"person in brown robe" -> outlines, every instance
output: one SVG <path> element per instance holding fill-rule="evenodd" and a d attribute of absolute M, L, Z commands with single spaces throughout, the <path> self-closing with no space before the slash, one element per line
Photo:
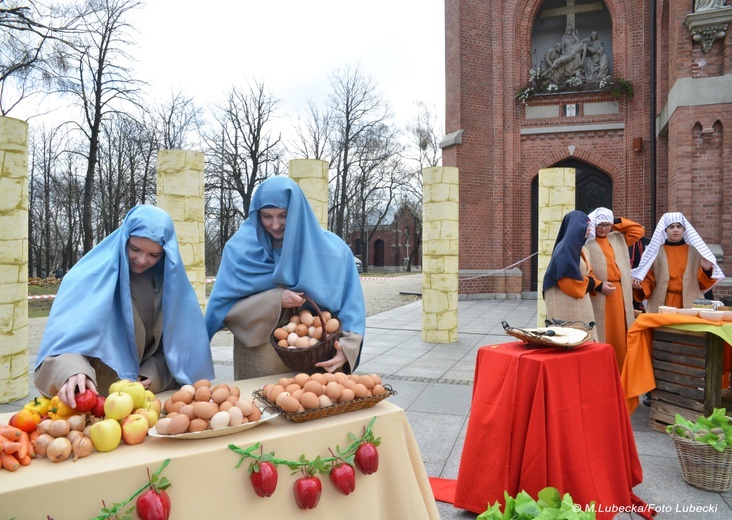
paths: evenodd
<path fill-rule="evenodd" d="M 640 239 L 645 233 L 644 226 L 627 219 L 614 217 L 612 211 L 606 208 L 598 208 L 589 215 L 591 222 L 591 233 L 586 245 L 595 275 L 601 279 L 607 280 L 615 285 L 616 289 L 611 295 L 597 294 L 591 299 L 595 317 L 598 340 L 613 346 L 619 368 L 621 370 L 627 349 L 627 331 L 635 318 L 633 305 L 631 269 L 628 248 Z"/>

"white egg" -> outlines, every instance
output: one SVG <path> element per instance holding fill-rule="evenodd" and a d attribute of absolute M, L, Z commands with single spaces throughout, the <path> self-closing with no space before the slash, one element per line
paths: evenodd
<path fill-rule="evenodd" d="M 186 385 L 181 386 L 180 390 L 184 390 L 188 392 L 192 395 L 194 395 L 195 394 L 196 390 L 193 386 L 193 385 L 186 384 Z"/>
<path fill-rule="evenodd" d="M 230 418 L 229 422 L 229 426 L 236 426 L 242 424 L 244 416 L 242 410 L 235 406 L 231 406 L 226 412 L 229 414 Z"/>
<path fill-rule="evenodd" d="M 290 346 L 294 345 L 297 340 L 300 336 L 297 333 L 293 332 L 289 334 L 287 340 Z"/>
<path fill-rule="evenodd" d="M 232 416 L 226 411 L 220 411 L 215 414 L 210 420 L 210 425 L 211 429 L 217 429 L 228 426 Z"/>

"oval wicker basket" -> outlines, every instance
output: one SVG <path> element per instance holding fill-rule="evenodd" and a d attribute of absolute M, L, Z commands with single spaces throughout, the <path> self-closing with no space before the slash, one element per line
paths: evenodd
<path fill-rule="evenodd" d="M 316 363 L 332 359 L 336 353 L 334 342 L 341 337 L 342 328 L 339 320 L 339 327 L 337 331 L 329 334 L 325 332 L 324 321 L 322 313 L 317 304 L 311 299 L 305 296 L 305 298 L 317 313 L 323 325 L 323 336 L 320 342 L 305 348 L 288 348 L 277 346 L 277 341 L 274 336 L 274 331 L 270 336 L 270 343 L 284 364 L 290 369 L 295 371 L 311 373 L 322 369 L 315 366 Z M 288 323 L 292 314 L 286 313 L 282 320 L 278 323 L 277 327 L 281 327 Z"/>
<path fill-rule="evenodd" d="M 333 415 L 336 415 L 361 409 L 372 407 L 381 401 L 397 393 L 389 384 L 383 385 L 387 392 L 383 394 L 354 399 L 349 401 L 302 412 L 287 413 L 264 396 L 263 389 L 259 389 L 253 392 L 253 396 L 264 404 L 266 408 L 270 408 L 290 421 L 299 423 Z"/>
<path fill-rule="evenodd" d="M 674 430 L 671 435 L 680 463 L 684 480 L 690 485 L 703 490 L 717 492 L 725 492 L 732 489 L 732 447 L 728 447 L 720 452 L 709 444 L 701 442 L 681 436 L 676 432 L 676 428 L 689 429 L 676 424 Z"/>
<path fill-rule="evenodd" d="M 594 322 L 586 323 L 579 321 L 566 322 L 564 321 L 552 321 L 546 320 L 547 327 L 540 329 L 523 329 L 510 326 L 506 321 L 501 322 L 505 332 L 525 342 L 524 348 L 540 348 L 549 347 L 563 350 L 567 350 L 578 346 L 590 340 L 591 338 L 591 331 L 594 326 Z M 562 328 L 569 328 L 578 330 L 584 333 L 577 340 L 569 342 L 567 341 L 560 343 L 554 334 L 553 329 L 558 331 Z"/>

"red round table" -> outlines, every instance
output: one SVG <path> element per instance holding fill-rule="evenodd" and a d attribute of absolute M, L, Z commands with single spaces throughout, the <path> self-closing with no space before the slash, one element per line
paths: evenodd
<path fill-rule="evenodd" d="M 497 500 L 504 505 L 504 490 L 514 497 L 522 489 L 535 498 L 541 489 L 551 486 L 571 495 L 575 503 L 584 506 L 594 501 L 598 518 L 612 518 L 614 514 L 602 512 L 617 506 L 643 506 L 643 502 L 633 495 L 632 488 L 642 481 L 642 474 L 613 348 L 607 344 L 589 343 L 572 350 L 527 349 L 520 342 L 481 347 L 477 355 L 472 404 L 456 487 L 454 507 L 481 513 Z"/>

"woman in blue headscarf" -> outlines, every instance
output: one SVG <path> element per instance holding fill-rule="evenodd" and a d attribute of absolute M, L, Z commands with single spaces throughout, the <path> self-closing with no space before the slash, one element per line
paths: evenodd
<path fill-rule="evenodd" d="M 35 384 L 45 396 L 59 395 L 61 400 L 73 408 L 75 404 L 74 394 L 87 388 L 106 394 L 110 384 L 120 379 L 139 380 L 149 390 L 157 392 L 176 386 L 214 377 L 213 363 L 202 312 L 181 260 L 172 219 L 164 210 L 141 204 L 128 212 L 121 226 L 85 255 L 65 276 L 51 310 L 37 359 Z"/>
<path fill-rule="evenodd" d="M 336 356 L 329 360 L 324 360 L 316 365 L 330 372 L 340 369 L 347 372 L 353 371 L 358 364 L 365 327 L 365 305 L 359 277 L 350 248 L 337 235 L 322 229 L 306 197 L 298 185 L 288 177 L 270 177 L 260 184 L 253 195 L 247 220 L 225 245 L 220 266 L 206 309 L 206 322 L 210 338 L 225 324 L 235 336 L 234 361 L 234 379 L 245 379 L 291 371 L 281 361 L 269 343 L 270 335 L 276 326 L 284 309 L 290 309 L 304 305 L 306 296 L 317 303 L 321 310 L 327 310 L 338 317 L 342 325 L 343 334 L 336 344 Z"/>
<path fill-rule="evenodd" d="M 584 212 L 576 210 L 568 213 L 564 217 L 556 239 L 551 259 L 543 279 L 543 295 L 546 306 L 547 319 L 558 319 L 566 321 L 581 321 L 588 324 L 595 321 L 592 303 L 590 297 L 598 292 L 609 295 L 616 289 L 610 281 L 604 283 L 595 277 L 592 271 L 589 259 L 589 253 L 584 246 L 585 242 L 590 232 L 590 219 Z M 597 342 L 597 336 L 593 327 L 591 338 Z"/>

